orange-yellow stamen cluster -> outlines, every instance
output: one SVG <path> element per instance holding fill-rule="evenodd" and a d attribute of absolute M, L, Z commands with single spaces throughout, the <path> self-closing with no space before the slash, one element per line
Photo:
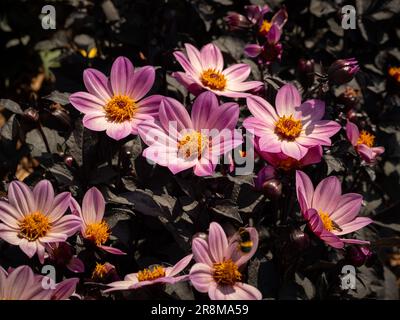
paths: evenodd
<path fill-rule="evenodd" d="M 364 130 L 363 129 L 360 133 L 357 143 L 358 144 L 363 144 L 371 148 L 372 147 L 374 146 L 375 136 L 371 134 Z"/>
<path fill-rule="evenodd" d="M 400 67 L 390 67 L 388 71 L 389 76 L 391 76 L 396 82 L 400 82 Z"/>
<path fill-rule="evenodd" d="M 34 241 L 38 239 L 45 236 L 50 229 L 51 225 L 48 217 L 39 212 L 35 212 L 26 216 L 23 220 L 19 222 L 19 237 L 25 238 L 29 241 Z"/>
<path fill-rule="evenodd" d="M 293 141 L 299 136 L 302 130 L 302 124 L 301 120 L 295 120 L 291 114 L 290 116 L 286 116 L 280 117 L 278 121 L 275 124 L 275 132 L 282 140 Z"/>
<path fill-rule="evenodd" d="M 204 135 L 197 131 L 196 131 L 185 134 L 183 137 L 178 143 L 177 148 L 178 146 L 178 155 L 182 157 L 186 160 L 190 159 L 196 156 L 200 160 L 203 150 L 207 147 L 208 143 L 208 138 Z"/>
<path fill-rule="evenodd" d="M 165 269 L 161 266 L 157 265 L 157 266 L 139 271 L 137 275 L 137 278 L 139 282 L 142 281 L 151 281 L 165 276 Z"/>
<path fill-rule="evenodd" d="M 120 123 L 131 120 L 133 118 L 136 111 L 137 107 L 134 101 L 130 97 L 123 95 L 116 95 L 108 102 L 104 108 L 106 115 L 107 120 L 111 122 Z"/>
<path fill-rule="evenodd" d="M 108 239 L 110 235 L 110 230 L 108 224 L 104 221 L 100 221 L 102 222 L 96 223 L 88 224 L 85 231 L 86 237 L 88 239 L 92 241 L 98 246 L 103 245 Z"/>
<path fill-rule="evenodd" d="M 237 282 L 240 281 L 242 276 L 238 269 L 238 266 L 230 259 L 229 259 L 219 263 L 215 263 L 213 266 L 213 277 L 216 282 L 221 285 L 233 285 Z"/>
<path fill-rule="evenodd" d="M 200 80 L 204 86 L 205 86 L 213 90 L 222 91 L 225 89 L 227 81 L 224 75 L 218 71 L 214 69 L 208 69 L 204 71 L 203 70 L 202 76 L 201 74 Z"/>
<path fill-rule="evenodd" d="M 272 22 L 271 22 L 267 20 L 263 20 L 263 21 L 259 29 L 259 33 L 263 35 L 266 35 L 270 30 L 272 26 Z"/>
<path fill-rule="evenodd" d="M 107 274 L 108 272 L 108 268 L 107 270 L 106 264 L 98 263 L 96 261 L 96 265 L 95 268 L 92 273 L 92 279 L 96 279 L 100 280 L 104 278 Z"/>

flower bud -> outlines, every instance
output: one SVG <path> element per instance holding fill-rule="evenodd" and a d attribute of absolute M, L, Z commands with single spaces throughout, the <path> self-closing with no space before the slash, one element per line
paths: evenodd
<path fill-rule="evenodd" d="M 264 166 L 258 173 L 256 177 L 255 179 L 254 177 L 254 183 L 256 190 L 261 191 L 263 190 L 263 186 L 265 182 L 271 179 L 276 178 L 276 171 L 274 167 L 267 165 L 268 166 Z"/>
<path fill-rule="evenodd" d="M 250 21 L 244 16 L 238 13 L 234 12 L 228 12 L 227 16 L 224 17 L 224 20 L 229 27 L 231 31 L 235 30 L 246 29 L 250 28 L 252 25 Z"/>
<path fill-rule="evenodd" d="M 282 193 L 282 182 L 278 179 L 270 179 L 263 184 L 263 188 L 262 188 L 265 195 L 270 199 L 277 199 L 281 197 Z"/>
<path fill-rule="evenodd" d="M 310 239 L 308 235 L 301 230 L 299 229 L 294 229 L 290 234 L 290 239 L 293 245 L 296 249 L 303 250 L 309 247 L 310 243 Z"/>
<path fill-rule="evenodd" d="M 346 260 L 347 260 L 353 265 L 357 267 L 359 267 L 365 264 L 372 256 L 372 252 L 369 247 L 363 246 L 351 246 L 346 248 Z"/>
<path fill-rule="evenodd" d="M 312 85 L 314 81 L 315 76 L 314 73 L 314 66 L 315 68 L 314 60 L 312 59 L 307 60 L 303 58 L 302 58 L 298 60 L 297 71 L 299 78 L 299 79 L 303 86 L 308 87 Z"/>
<path fill-rule="evenodd" d="M 67 155 L 65 156 L 64 157 L 64 162 L 68 167 L 72 167 L 73 166 L 74 160 L 72 156 L 68 155 Z"/>
<path fill-rule="evenodd" d="M 359 70 L 358 62 L 354 57 L 349 59 L 341 59 L 337 60 L 333 63 L 331 65 L 328 69 L 328 77 L 329 81 L 338 85 L 344 84 L 352 80 L 354 76 Z"/>
<path fill-rule="evenodd" d="M 31 107 L 30 107 L 24 111 L 24 116 L 23 114 L 24 119 L 25 119 L 31 122 L 37 122 L 39 119 L 39 114 L 38 110 L 35 109 Z"/>

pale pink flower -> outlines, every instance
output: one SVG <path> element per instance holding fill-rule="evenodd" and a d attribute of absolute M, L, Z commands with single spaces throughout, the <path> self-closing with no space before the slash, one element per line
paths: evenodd
<path fill-rule="evenodd" d="M 296 191 L 301 210 L 311 229 L 318 237 L 329 245 L 335 248 L 343 248 L 345 243 L 360 244 L 367 244 L 370 242 L 362 240 L 339 238 L 339 236 L 345 235 L 356 231 L 364 227 L 373 222 L 370 218 L 358 216 L 362 203 L 362 195 L 353 193 L 342 194 L 340 181 L 337 177 L 331 176 L 322 180 L 318 185 L 315 190 L 309 177 L 303 171 L 296 171 Z"/>
<path fill-rule="evenodd" d="M 18 245 L 25 254 L 31 258 L 37 253 L 40 262 L 43 263 L 45 256 L 45 245 L 49 243 L 66 241 L 66 239 L 76 233 L 79 228 L 81 222 L 79 218 L 73 215 L 63 215 L 68 208 L 71 196 L 69 192 L 64 192 L 54 197 L 54 191 L 51 183 L 47 180 L 41 180 L 32 190 L 22 182 L 14 181 L 10 183 L 8 193 L 8 202 L 0 201 L 0 234 L 0 238 L 14 245 Z"/>
<path fill-rule="evenodd" d="M 159 103 L 161 96 L 155 95 L 144 98 L 153 86 L 155 75 L 154 67 L 148 66 L 135 70 L 131 62 L 126 57 L 118 57 L 112 65 L 110 80 L 98 70 L 90 68 L 85 70 L 83 76 L 84 83 L 88 92 L 78 92 L 71 95 L 69 99 L 71 104 L 81 112 L 85 114 L 83 121 L 84 126 L 94 131 L 105 131 L 108 136 L 116 140 L 120 140 L 131 134 L 136 134 L 141 121 L 157 116 Z"/>
<path fill-rule="evenodd" d="M 174 174 L 193 167 L 195 175 L 204 176 L 213 174 L 220 157 L 242 143 L 242 137 L 240 133 L 234 130 L 239 117 L 239 106 L 235 103 L 226 103 L 219 105 L 217 98 L 212 92 L 204 92 L 198 96 L 193 105 L 190 117 L 184 106 L 176 100 L 171 98 L 164 98 L 160 105 L 159 122 L 151 121 L 144 121 L 139 129 L 139 133 L 142 139 L 149 147 L 143 151 L 143 156 L 162 166 L 168 167 Z"/>
<path fill-rule="evenodd" d="M 192 242 L 192 249 L 194 257 L 197 263 L 190 269 L 190 280 L 196 290 L 203 293 L 208 293 L 211 300 L 260 300 L 262 296 L 261 292 L 256 288 L 243 282 L 243 277 L 241 269 L 254 254 L 257 249 L 258 243 L 258 232 L 253 228 L 246 228 L 252 243 L 251 249 L 247 252 L 243 252 L 240 248 L 240 234 L 235 234 L 229 241 L 222 227 L 217 222 L 212 222 L 209 228 L 209 232 L 207 241 L 197 236 Z"/>
<path fill-rule="evenodd" d="M 186 256 L 179 261 L 172 267 L 165 267 L 161 265 L 154 265 L 146 269 L 139 271 L 139 272 L 126 275 L 123 281 L 118 281 L 106 284 L 111 287 L 103 292 L 108 292 L 120 290 L 128 290 L 137 289 L 144 286 L 156 284 L 174 284 L 181 281 L 188 281 L 188 275 L 177 276 L 185 269 L 192 259 L 193 254 L 189 254 L 191 255 Z"/>
<path fill-rule="evenodd" d="M 346 131 L 347 137 L 357 152 L 364 161 L 368 163 L 374 163 L 377 157 L 385 151 L 384 147 L 374 147 L 375 140 L 375 136 L 368 132 L 364 130 L 360 132 L 357 126 L 353 122 L 348 121 L 346 127 Z"/>
<path fill-rule="evenodd" d="M 91 187 L 85 194 L 82 203 L 82 209 L 75 199 L 71 197 L 70 208 L 73 213 L 81 218 L 81 233 L 83 237 L 88 240 L 101 249 L 110 253 L 120 255 L 125 255 L 126 253 L 116 248 L 104 245 L 108 241 L 111 234 L 111 231 L 109 226 L 105 220 L 103 220 L 105 209 L 105 201 L 103 196 L 99 190 L 95 187 Z"/>
<path fill-rule="evenodd" d="M 187 56 L 182 52 L 178 51 L 174 52 L 174 56 L 181 65 L 185 72 L 174 72 L 173 76 L 192 93 L 197 95 L 206 89 L 218 95 L 235 98 L 245 97 L 249 95 L 246 91 L 254 89 L 263 85 L 263 83 L 258 81 L 245 81 L 250 75 L 251 69 L 248 64 L 236 64 L 224 69 L 224 62 L 222 54 L 219 48 L 215 45 L 211 43 L 205 46 L 199 51 L 193 46 L 189 44 L 185 44 Z"/>
<path fill-rule="evenodd" d="M 247 105 L 253 116 L 245 119 L 243 124 L 245 128 L 254 132 L 255 136 L 259 138 L 258 142 L 258 146 L 261 151 L 272 153 L 282 153 L 297 160 L 302 159 L 307 153 L 310 148 L 317 146 L 330 146 L 331 142 L 330 138 L 341 129 L 340 125 L 334 121 L 325 120 L 321 120 L 325 112 L 325 104 L 320 100 L 312 99 L 301 103 L 301 97 L 296 87 L 290 84 L 287 84 L 278 90 L 275 102 L 276 106 L 276 110 L 265 100 L 261 97 L 253 96 L 247 98 Z"/>

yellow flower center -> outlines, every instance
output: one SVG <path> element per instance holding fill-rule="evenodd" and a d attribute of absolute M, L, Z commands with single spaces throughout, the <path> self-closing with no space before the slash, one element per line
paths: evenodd
<path fill-rule="evenodd" d="M 97 246 L 102 245 L 107 241 L 110 235 L 110 230 L 108 224 L 104 221 L 99 222 L 101 223 L 96 223 L 88 224 L 85 231 L 86 235 L 86 238 L 94 242 Z"/>
<path fill-rule="evenodd" d="M 129 97 L 124 95 L 117 95 L 112 98 L 106 105 L 104 108 L 106 115 L 106 119 L 111 122 L 121 123 L 127 121 L 131 120 L 133 118 L 137 108 L 137 106 L 133 100 Z"/>
<path fill-rule="evenodd" d="M 226 79 L 224 75 L 218 71 L 214 69 L 207 69 L 205 72 L 204 70 L 200 78 L 200 79 L 203 85 L 213 90 L 223 91 L 225 89 L 227 80 Z"/>
<path fill-rule="evenodd" d="M 295 120 L 291 114 L 289 117 L 284 116 L 279 118 L 279 119 L 275 124 L 275 133 L 283 140 L 294 141 L 300 134 L 302 129 L 302 125 L 301 120 Z"/>
<path fill-rule="evenodd" d="M 390 67 L 388 71 L 388 73 L 395 81 L 400 82 L 400 67 Z"/>
<path fill-rule="evenodd" d="M 200 161 L 203 150 L 207 147 L 208 143 L 208 136 L 204 135 L 197 131 L 195 131 L 184 135 L 182 139 L 179 141 L 177 146 L 178 150 L 178 155 L 182 157 L 186 160 L 190 159 L 192 160 L 196 155 Z"/>
<path fill-rule="evenodd" d="M 288 158 L 280 160 L 278 164 L 278 167 L 286 171 L 288 171 L 292 169 L 300 167 L 300 162 L 294 158 L 288 157 Z"/>
<path fill-rule="evenodd" d="M 100 280 L 104 278 L 107 275 L 108 271 L 106 265 L 106 264 L 97 263 L 96 261 L 96 265 L 92 273 L 92 279 L 96 279 Z"/>
<path fill-rule="evenodd" d="M 259 33 L 260 33 L 264 35 L 268 33 L 272 26 L 272 23 L 267 20 L 264 19 L 259 29 Z"/>
<path fill-rule="evenodd" d="M 330 218 L 329 214 L 326 213 L 322 211 L 319 211 L 319 215 L 323 223 L 324 227 L 327 231 L 334 231 L 334 230 L 338 231 L 342 231 L 342 229 Z"/>
<path fill-rule="evenodd" d="M 375 136 L 371 134 L 364 130 L 363 129 L 360 133 L 357 143 L 358 144 L 363 144 L 371 148 L 372 147 L 373 147 L 375 139 Z"/>
<path fill-rule="evenodd" d="M 215 263 L 213 266 L 214 270 L 213 271 L 213 277 L 215 281 L 219 284 L 224 285 L 233 285 L 238 281 L 240 281 L 242 276 L 238 269 L 238 266 L 230 259 L 229 259 L 219 263 Z"/>
<path fill-rule="evenodd" d="M 144 281 L 149 281 L 157 279 L 165 276 L 165 269 L 161 266 L 157 265 L 152 268 L 149 268 L 139 271 L 137 275 L 137 278 L 139 282 Z"/>
<path fill-rule="evenodd" d="M 25 238 L 29 241 L 34 241 L 40 238 L 45 236 L 50 229 L 51 225 L 48 217 L 39 212 L 34 212 L 34 213 L 27 215 L 23 220 L 19 222 L 19 237 Z"/>

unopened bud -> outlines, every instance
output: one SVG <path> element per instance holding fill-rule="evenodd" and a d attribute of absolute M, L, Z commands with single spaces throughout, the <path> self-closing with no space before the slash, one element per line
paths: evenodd
<path fill-rule="evenodd" d="M 298 60 L 297 70 L 299 77 L 300 82 L 305 86 L 308 87 L 312 85 L 314 81 L 315 76 L 314 74 L 314 70 L 315 64 L 313 59 L 309 59 L 309 60 L 302 58 Z"/>
<path fill-rule="evenodd" d="M 309 236 L 301 230 L 299 229 L 294 229 L 290 234 L 290 239 L 294 247 L 300 250 L 303 250 L 309 247 L 310 241 Z"/>
<path fill-rule="evenodd" d="M 281 197 L 282 193 L 282 183 L 280 180 L 276 179 L 270 179 L 263 184 L 263 191 L 266 196 L 271 199 L 277 199 Z"/>
<path fill-rule="evenodd" d="M 39 112 L 35 109 L 31 107 L 24 111 L 24 113 L 23 117 L 27 120 L 33 122 L 37 122 L 39 119 Z"/>
<path fill-rule="evenodd" d="M 338 85 L 344 84 L 352 80 L 354 76 L 359 70 L 358 62 L 354 57 L 349 59 L 341 59 L 337 60 L 333 63 L 331 65 L 328 69 L 328 77 L 329 81 Z"/>
<path fill-rule="evenodd" d="M 252 25 L 248 18 L 238 13 L 234 12 L 228 12 L 227 16 L 224 17 L 224 21 L 226 22 L 229 27 L 229 29 L 233 31 L 234 30 L 247 29 L 251 27 Z"/>
<path fill-rule="evenodd" d="M 371 249 L 365 246 L 351 246 L 346 249 L 346 259 L 353 265 L 357 267 L 359 267 L 363 265 L 372 257 L 372 254 Z"/>

